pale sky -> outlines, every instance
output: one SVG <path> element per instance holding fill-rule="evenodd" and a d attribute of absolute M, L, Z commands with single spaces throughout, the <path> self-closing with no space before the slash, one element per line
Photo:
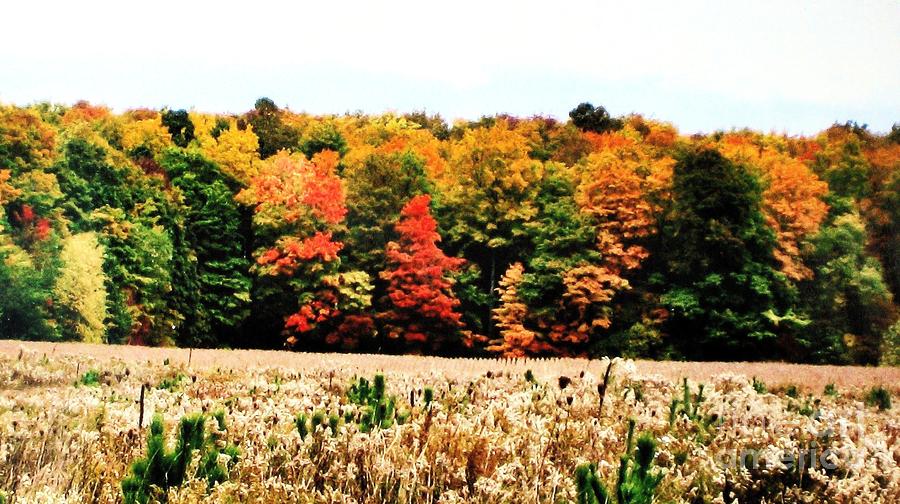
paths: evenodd
<path fill-rule="evenodd" d="M 900 120 L 900 0 L 738 1 L 497 1 L 260 1 L 65 1 L 29 0 L 5 2 L 0 11 L 0 102 L 23 104 L 39 101 L 70 103 L 84 99 L 120 110 L 141 106 L 195 109 L 210 112 L 242 112 L 251 108 L 256 98 L 267 95 L 279 105 L 313 113 L 409 111 L 422 109 L 440 113 L 449 120 L 501 113 L 551 115 L 564 120 L 569 110 L 582 101 L 604 105 L 614 116 L 634 112 L 674 123 L 684 133 L 746 126 L 765 131 L 813 134 L 836 121 L 855 120 L 883 132 Z"/>

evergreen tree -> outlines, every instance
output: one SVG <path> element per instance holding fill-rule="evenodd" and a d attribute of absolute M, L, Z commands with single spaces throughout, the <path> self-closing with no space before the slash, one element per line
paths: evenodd
<path fill-rule="evenodd" d="M 773 257 L 774 234 L 766 225 L 761 209 L 761 188 L 759 182 L 742 166 L 732 163 L 716 151 L 706 149 L 686 152 L 674 168 L 673 200 L 660 244 L 663 262 L 657 263 L 660 270 L 654 280 L 663 288 L 662 301 L 670 313 L 667 329 L 677 347 L 687 357 L 697 359 L 737 359 L 751 355 L 761 358 L 772 357 L 778 334 L 769 314 L 784 314 L 789 296 L 788 286 Z"/>

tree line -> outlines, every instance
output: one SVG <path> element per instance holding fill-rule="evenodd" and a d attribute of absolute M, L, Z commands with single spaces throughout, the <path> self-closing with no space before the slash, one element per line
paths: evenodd
<path fill-rule="evenodd" d="M 203 347 L 275 348 L 457 355 L 618 355 L 673 359 L 778 360 L 827 363 L 897 364 L 900 333 L 894 296 L 900 288 L 900 127 L 881 135 L 853 122 L 835 124 L 813 137 L 735 130 L 685 136 L 670 124 L 634 114 L 617 118 L 586 102 L 574 108 L 565 122 L 551 118 L 499 115 L 451 124 L 428 113 L 317 116 L 294 112 L 262 97 L 248 113 L 224 116 L 191 111 L 135 109 L 119 114 L 90 103 L 0 106 L 0 338 Z"/>

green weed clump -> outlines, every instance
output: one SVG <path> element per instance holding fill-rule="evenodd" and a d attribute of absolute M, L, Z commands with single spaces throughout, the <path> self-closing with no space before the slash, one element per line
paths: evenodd
<path fill-rule="evenodd" d="M 198 478 L 206 480 L 210 488 L 227 480 L 229 471 L 239 455 L 239 449 L 233 444 L 226 444 L 221 449 L 221 432 L 226 430 L 224 412 L 218 412 L 212 416 L 218 425 L 218 432 L 206 433 L 206 416 L 199 414 L 184 417 L 180 420 L 177 440 L 174 449 L 170 451 L 166 447 L 163 420 L 159 415 L 155 416 L 151 423 L 147 444 L 147 456 L 134 462 L 131 467 L 131 474 L 122 481 L 121 486 L 125 504 L 144 504 L 157 500 L 164 501 L 169 488 L 180 486 L 189 479 Z M 199 458 L 199 464 L 195 474 L 188 474 L 188 468 L 195 453 Z M 230 456 L 227 466 L 220 465 L 219 458 L 223 454 Z"/>
<path fill-rule="evenodd" d="M 759 394 L 763 394 L 767 393 L 767 388 L 764 382 L 758 379 L 754 376 L 752 379 L 752 388 Z"/>
<path fill-rule="evenodd" d="M 77 385 L 88 386 L 100 386 L 100 373 L 96 370 L 92 369 L 84 373 L 78 380 Z"/>
<path fill-rule="evenodd" d="M 865 404 L 870 407 L 876 406 L 880 412 L 891 408 L 891 395 L 888 390 L 881 386 L 876 386 L 869 390 L 865 398 Z"/>
<path fill-rule="evenodd" d="M 703 395 L 704 391 L 704 385 L 700 384 L 696 395 L 692 395 L 687 378 L 683 378 L 682 396 L 673 398 L 670 402 L 668 420 L 671 429 L 679 417 L 687 418 L 692 424 L 697 434 L 697 440 L 702 443 L 709 441 L 712 437 L 714 428 L 718 424 L 720 420 L 717 415 L 705 415 L 699 410 L 705 399 Z"/>
<path fill-rule="evenodd" d="M 369 432 L 376 428 L 386 429 L 391 427 L 396 423 L 404 423 L 409 416 L 405 412 L 401 415 L 397 414 L 396 397 L 385 395 L 385 377 L 381 374 L 376 374 L 370 386 L 369 381 L 362 377 L 352 384 L 347 393 L 347 397 L 350 403 L 360 407 L 356 418 L 361 432 Z M 430 402 L 426 396 L 426 403 Z"/>
<path fill-rule="evenodd" d="M 171 376 L 166 377 L 155 387 L 160 390 L 175 391 L 181 384 L 181 382 L 187 377 L 182 373 L 178 373 Z"/>
<path fill-rule="evenodd" d="M 302 439 L 306 438 L 311 433 L 315 433 L 318 425 L 327 425 L 333 436 L 337 435 L 340 422 L 348 423 L 355 422 L 361 432 L 370 432 L 374 429 L 387 429 L 396 424 L 402 424 L 409 420 L 410 414 L 408 410 L 397 408 L 396 396 L 386 396 L 385 379 L 382 374 L 376 374 L 371 382 L 363 377 L 353 382 L 347 390 L 346 397 L 349 404 L 356 407 L 344 410 L 343 415 L 335 413 L 328 415 L 321 411 L 315 411 L 310 418 L 304 413 L 299 413 L 295 419 L 295 424 Z M 426 393 L 426 403 L 430 402 Z"/>
<path fill-rule="evenodd" d="M 295 424 L 301 437 L 304 441 L 310 431 L 309 424 L 309 420 L 308 416 L 304 413 L 299 413 L 295 419 Z"/>
<path fill-rule="evenodd" d="M 663 476 L 659 471 L 654 471 L 654 461 L 656 450 L 656 441 L 650 433 L 644 433 L 639 436 L 635 447 L 633 443 L 635 420 L 629 420 L 628 432 L 625 453 L 621 456 L 614 494 L 610 493 L 599 477 L 594 463 L 582 464 L 576 468 L 575 475 L 578 504 L 605 504 L 615 502 L 619 504 L 649 504 L 653 502 L 657 488 Z"/>

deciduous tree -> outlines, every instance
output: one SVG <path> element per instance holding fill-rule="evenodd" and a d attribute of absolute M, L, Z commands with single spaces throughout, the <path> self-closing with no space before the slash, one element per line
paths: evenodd
<path fill-rule="evenodd" d="M 390 268 L 380 274 L 388 282 L 387 293 L 392 305 L 391 309 L 382 315 L 390 338 L 402 340 L 412 350 L 441 349 L 444 344 L 451 343 L 462 325 L 457 307 L 459 303 L 452 291 L 453 279 L 449 276 L 463 264 L 463 260 L 446 256 L 437 245 L 440 240 L 436 224 L 429 207 L 431 199 L 427 194 L 414 197 L 403 207 L 396 229 L 400 240 L 388 243 L 386 255 Z"/>

